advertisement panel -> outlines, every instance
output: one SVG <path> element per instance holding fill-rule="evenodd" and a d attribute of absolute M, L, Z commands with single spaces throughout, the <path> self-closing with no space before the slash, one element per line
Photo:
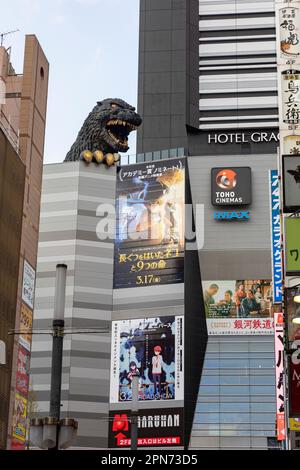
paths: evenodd
<path fill-rule="evenodd" d="M 293 324 L 292 320 L 296 314 L 296 311 L 300 304 L 295 303 L 293 299 L 298 292 L 298 287 L 285 288 L 285 304 L 286 314 L 288 325 L 288 338 L 290 345 L 294 341 L 300 339 L 300 324 Z"/>
<path fill-rule="evenodd" d="M 31 266 L 26 260 L 24 260 L 23 275 L 22 296 L 22 300 L 32 309 L 33 309 L 34 301 L 35 279 L 35 271 Z"/>
<path fill-rule="evenodd" d="M 120 288 L 166 284 L 183 282 L 184 226 L 185 178 L 185 159 L 171 159 L 164 161 L 157 161 L 120 168 L 117 178 L 117 196 L 116 200 L 117 212 L 114 269 L 114 288 Z"/>
<path fill-rule="evenodd" d="M 216 281 L 203 281 L 202 285 L 208 333 L 211 335 L 272 334 L 274 325 L 271 311 L 272 299 L 271 281 L 267 280 L 218 280 Z"/>
<path fill-rule="evenodd" d="M 247 167 L 231 167 L 221 168 L 211 168 L 211 197 L 212 205 L 219 206 L 238 206 L 251 204 L 252 197 L 251 178 L 251 168 Z"/>
<path fill-rule="evenodd" d="M 285 70 L 281 72 L 282 111 L 282 119 L 283 123 L 288 124 L 299 124 L 300 120 L 300 70 Z"/>
<path fill-rule="evenodd" d="M 300 155 L 283 155 L 282 159 L 283 163 L 283 172 L 284 194 L 284 212 L 290 213 L 300 210 Z"/>
<path fill-rule="evenodd" d="M 139 375 L 139 400 L 145 401 L 162 400 L 184 400 L 184 383 L 183 316 L 170 316 L 116 321 L 112 322 L 111 370 L 110 393 L 110 403 L 130 402 L 132 398 L 131 384 L 133 375 Z"/>
<path fill-rule="evenodd" d="M 30 351 L 31 347 L 31 342 L 32 338 L 30 332 L 31 328 L 32 330 L 33 315 L 32 311 L 24 304 L 22 302 L 21 306 L 20 319 L 20 330 L 21 334 L 19 336 L 19 343 L 28 351 Z"/>
<path fill-rule="evenodd" d="M 286 271 L 290 273 L 294 273 L 299 272 L 300 274 L 300 218 L 291 218 L 287 217 L 285 220 L 285 245 L 286 267 Z"/>
<path fill-rule="evenodd" d="M 299 8 L 295 8 L 294 6 L 289 5 L 279 9 L 279 29 L 280 51 L 280 56 L 285 59 L 296 59 L 300 57 L 300 12 Z"/>
<path fill-rule="evenodd" d="M 138 447 L 166 447 L 170 446 L 174 447 L 183 445 L 183 434 L 184 430 L 183 413 L 183 408 L 167 408 L 165 409 L 157 409 L 139 410 L 138 419 Z M 130 447 L 131 443 L 130 435 L 131 429 L 131 414 L 130 410 L 121 410 L 117 411 L 110 411 L 109 418 L 109 448 L 123 448 Z"/>
<path fill-rule="evenodd" d="M 292 353 L 289 365 L 289 413 L 291 417 L 300 417 L 300 339 L 296 339 L 291 345 L 291 349 L 296 351 Z"/>
<path fill-rule="evenodd" d="M 16 388 L 17 392 L 21 394 L 22 396 L 27 397 L 29 388 L 29 379 L 30 357 L 30 353 L 19 344 L 18 351 L 17 369 L 16 376 Z"/>
<path fill-rule="evenodd" d="M 288 155 L 300 155 L 300 135 L 297 135 L 294 134 L 290 135 L 285 135 L 283 138 L 283 154 Z"/>
<path fill-rule="evenodd" d="M 278 170 L 270 170 L 269 177 L 270 175 L 270 206 L 271 212 L 270 216 L 271 220 L 272 262 L 272 273 L 273 295 L 273 303 L 282 303 L 283 299 L 282 279 L 283 279 L 282 255 L 281 246 L 281 219 L 280 198 L 280 194 L 278 174 Z"/>
<path fill-rule="evenodd" d="M 15 396 L 14 406 L 13 421 L 13 437 L 20 441 L 25 442 L 26 440 L 26 430 L 27 424 L 26 420 L 27 410 L 27 400 L 18 393 L 16 393 Z"/>
<path fill-rule="evenodd" d="M 284 364 L 283 360 L 284 346 L 284 342 L 283 338 L 284 334 L 284 322 L 282 313 L 274 312 L 275 334 L 274 338 L 275 342 L 275 360 L 276 396 L 276 411 L 277 433 L 277 440 L 281 441 L 285 439 L 285 413 L 284 406 L 285 402 L 284 397 Z"/>

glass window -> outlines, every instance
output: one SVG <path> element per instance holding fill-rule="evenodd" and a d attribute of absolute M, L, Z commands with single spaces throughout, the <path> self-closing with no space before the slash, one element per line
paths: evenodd
<path fill-rule="evenodd" d="M 140 163 L 144 162 L 145 160 L 145 154 L 143 153 L 141 154 L 137 154 L 137 162 Z"/>
<path fill-rule="evenodd" d="M 274 413 L 251 413 L 251 422 L 254 423 L 260 423 L 265 424 L 263 423 L 270 424 L 274 424 L 276 418 Z"/>
<path fill-rule="evenodd" d="M 220 413 L 220 423 L 234 423 L 232 424 L 239 423 L 244 423 L 242 424 L 250 423 L 250 417 L 249 413 L 238 413 L 233 412 L 229 413 Z"/>
<path fill-rule="evenodd" d="M 253 385 L 270 385 L 275 386 L 275 376 L 269 375 L 271 376 L 264 375 L 252 376 L 251 374 L 250 379 L 250 384 Z"/>
<path fill-rule="evenodd" d="M 153 160 L 160 160 L 161 156 L 161 152 L 160 151 L 156 151 L 154 152 L 153 153 Z"/>
<path fill-rule="evenodd" d="M 173 158 L 178 156 L 178 149 L 176 148 L 172 148 L 174 149 L 170 149 L 170 157 Z"/>
<path fill-rule="evenodd" d="M 153 157 L 153 156 L 152 152 L 148 152 L 146 153 L 145 154 L 145 160 L 146 162 L 151 161 L 152 161 Z"/>
<path fill-rule="evenodd" d="M 256 358 L 258 359 L 251 359 L 249 360 L 250 366 L 251 369 L 264 368 L 274 368 L 274 358 L 272 359 L 262 359 Z"/>
<path fill-rule="evenodd" d="M 196 411 L 197 413 L 208 412 L 219 412 L 219 403 L 214 403 L 204 402 L 202 403 L 197 403 L 196 407 Z"/>
<path fill-rule="evenodd" d="M 136 162 L 136 155 L 130 155 L 129 158 L 129 164 L 135 164 Z"/>
<path fill-rule="evenodd" d="M 219 386 L 206 386 L 200 385 L 199 390 L 199 395 L 219 395 L 220 391 L 220 390 Z"/>
<path fill-rule="evenodd" d="M 161 154 L 162 159 L 165 159 L 169 158 L 169 150 L 163 150 L 162 149 Z"/>
<path fill-rule="evenodd" d="M 248 368 L 249 366 L 249 362 L 248 358 L 240 359 L 239 358 L 223 359 L 221 357 L 220 362 L 220 368 L 234 369 L 239 368 Z"/>
<path fill-rule="evenodd" d="M 220 361 L 217 359 L 206 359 L 204 363 L 204 370 L 207 369 L 219 369 L 220 367 Z"/>
<path fill-rule="evenodd" d="M 220 378 L 220 385 L 249 385 L 249 376 L 246 375 L 242 376 L 237 375 L 235 376 L 225 375 L 221 375 Z"/>
<path fill-rule="evenodd" d="M 178 157 L 182 157 L 185 156 L 185 149 L 183 148 L 179 148 L 177 149 L 178 151 Z"/>
<path fill-rule="evenodd" d="M 250 406 L 251 412 L 275 412 L 276 410 L 276 406 L 275 401 L 273 402 L 266 402 L 260 403 L 258 402 L 254 403 L 250 403 Z"/>
<path fill-rule="evenodd" d="M 227 403 L 221 402 L 220 405 L 220 411 L 223 412 L 249 412 L 249 404 L 248 402 L 238 403 Z"/>
<path fill-rule="evenodd" d="M 201 381 L 201 385 L 219 385 L 220 380 L 219 376 L 202 376 Z"/>
<path fill-rule="evenodd" d="M 200 424 L 209 423 L 209 424 L 216 423 L 218 424 L 219 423 L 220 415 L 219 413 L 195 413 L 194 418 L 194 423 Z"/>
<path fill-rule="evenodd" d="M 269 395 L 273 398 L 275 394 L 275 390 L 274 385 L 270 386 L 264 385 L 266 386 L 255 386 L 251 385 L 250 388 L 250 394 L 252 395 L 256 394 L 257 395 Z"/>
<path fill-rule="evenodd" d="M 241 395 L 249 395 L 249 386 L 244 386 L 240 385 L 234 386 L 227 385 L 229 386 L 220 386 L 220 395 L 232 395 L 232 396 L 236 395 L 240 396 Z M 222 401 L 222 397 L 220 397 L 221 402 Z"/>

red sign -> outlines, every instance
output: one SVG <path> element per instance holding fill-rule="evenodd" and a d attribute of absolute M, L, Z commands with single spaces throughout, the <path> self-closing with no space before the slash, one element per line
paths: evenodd
<path fill-rule="evenodd" d="M 167 408 L 165 409 L 147 409 L 139 410 L 137 418 L 138 434 L 137 447 L 157 447 L 178 446 L 183 445 L 183 430 L 184 426 L 183 419 L 183 408 Z M 131 412 L 127 410 L 110 411 L 110 417 L 109 448 L 125 448 L 131 446 Z"/>
<path fill-rule="evenodd" d="M 289 372 L 290 386 L 290 416 L 295 417 L 300 417 L 300 340 L 295 340 L 292 344 L 292 349 L 296 350 L 291 357 Z"/>
<path fill-rule="evenodd" d="M 284 406 L 285 402 L 284 395 L 284 366 L 283 362 L 284 342 L 284 330 L 283 313 L 274 312 L 275 336 L 275 356 L 276 378 L 276 404 L 277 412 L 276 410 L 277 424 L 277 440 L 281 441 L 285 439 L 285 421 Z"/>
<path fill-rule="evenodd" d="M 23 346 L 19 345 L 18 354 L 17 368 L 16 377 L 16 391 L 26 398 L 27 398 L 29 386 L 29 368 L 30 354 Z"/>

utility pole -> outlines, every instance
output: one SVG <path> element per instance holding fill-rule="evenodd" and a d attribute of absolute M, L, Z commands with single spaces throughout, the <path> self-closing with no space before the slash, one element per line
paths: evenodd
<path fill-rule="evenodd" d="M 139 388 L 139 375 L 133 375 L 131 384 L 132 390 L 131 414 L 131 450 L 137 450 L 138 436 L 138 418 L 139 406 L 138 402 Z"/>
<path fill-rule="evenodd" d="M 64 319 L 65 297 L 67 265 L 63 264 L 58 264 L 56 268 L 55 303 L 54 308 L 54 317 L 52 325 L 53 329 L 52 361 L 51 378 L 50 407 L 50 416 L 53 420 L 53 424 L 59 425 L 60 417 L 61 395 L 62 366 L 63 356 Z M 59 433 L 57 432 L 56 446 L 52 450 L 58 450 L 58 437 Z"/>

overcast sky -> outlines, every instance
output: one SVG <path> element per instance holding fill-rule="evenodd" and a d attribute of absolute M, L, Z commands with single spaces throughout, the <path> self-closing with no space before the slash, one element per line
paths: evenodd
<path fill-rule="evenodd" d="M 139 12 L 139 0 L 11 0 L 7 2 L 1 1 L 0 32 L 16 29 L 21 31 L 7 37 L 4 46 L 12 46 L 12 61 L 17 73 L 22 73 L 22 66 L 25 34 L 36 34 L 50 64 L 50 73 L 45 150 L 45 163 L 61 162 L 75 139 L 84 119 L 98 100 L 109 97 L 121 97 L 136 107 L 137 95 L 138 44 Z M 129 155 L 135 153 L 135 132 L 130 141 Z"/>

